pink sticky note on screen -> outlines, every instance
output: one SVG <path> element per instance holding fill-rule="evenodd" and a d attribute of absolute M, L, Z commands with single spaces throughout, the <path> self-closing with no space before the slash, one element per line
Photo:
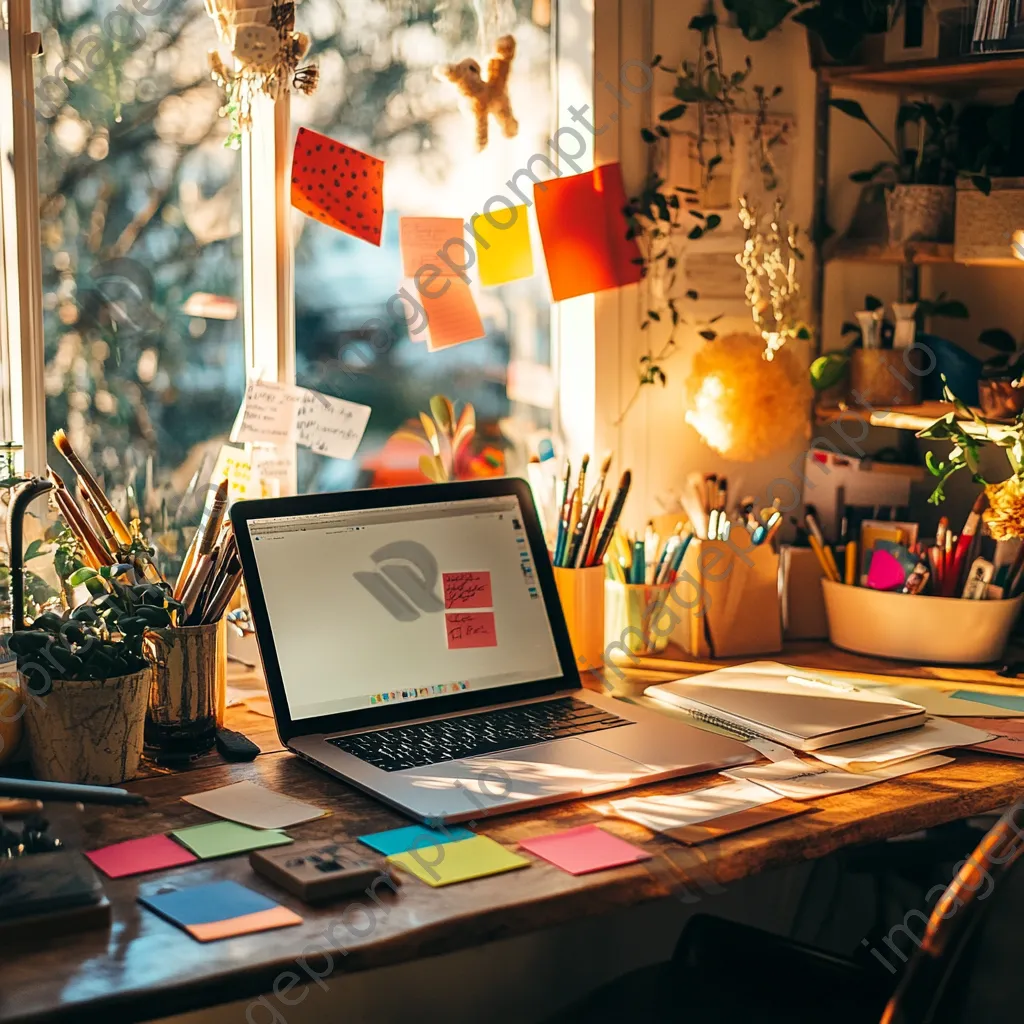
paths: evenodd
<path fill-rule="evenodd" d="M 445 612 L 445 623 L 448 649 L 452 650 L 491 647 L 497 646 L 496 630 L 494 612 Z"/>
<path fill-rule="evenodd" d="M 86 857 L 100 870 L 113 879 L 189 864 L 197 860 L 196 856 L 166 835 L 161 834 L 123 842 L 85 853 Z"/>
<path fill-rule="evenodd" d="M 489 571 L 462 572 L 442 573 L 445 609 L 488 608 L 493 607 L 491 577 Z"/>
<path fill-rule="evenodd" d="M 522 841 L 520 847 L 570 873 L 579 875 L 650 859 L 651 855 L 646 851 L 612 835 L 592 824 L 561 832 Z"/>

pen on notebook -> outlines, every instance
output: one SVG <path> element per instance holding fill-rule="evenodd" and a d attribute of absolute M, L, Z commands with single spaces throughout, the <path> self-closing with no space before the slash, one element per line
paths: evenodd
<path fill-rule="evenodd" d="M 619 485 L 613 497 L 601 528 L 601 532 L 595 555 L 595 563 L 600 563 L 604 557 L 621 514 L 631 485 L 631 472 L 627 469 L 622 475 Z"/>

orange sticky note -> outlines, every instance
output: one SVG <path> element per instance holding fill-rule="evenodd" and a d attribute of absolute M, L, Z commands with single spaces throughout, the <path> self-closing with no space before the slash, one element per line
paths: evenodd
<path fill-rule="evenodd" d="M 508 209 L 496 211 L 491 215 L 496 224 L 483 215 L 475 216 L 471 222 L 475 240 L 481 286 L 493 287 L 534 275 L 534 269 L 527 206 L 523 205 Z"/>
<path fill-rule="evenodd" d="M 619 163 L 611 163 L 582 174 L 547 181 L 534 185 L 537 217 L 554 301 L 639 282 L 642 276 L 641 255 L 635 240 L 626 240 L 627 221 L 623 210 L 627 202 Z"/>
<path fill-rule="evenodd" d="M 487 336 L 470 287 L 460 277 L 437 279 L 429 289 L 432 294 L 423 293 L 416 297 L 426 315 L 426 321 L 409 327 L 409 338 L 414 341 L 426 341 L 429 351 L 437 351 L 457 344 Z"/>
<path fill-rule="evenodd" d="M 445 623 L 448 649 L 455 650 L 497 646 L 496 630 L 494 612 L 445 612 Z"/>
<path fill-rule="evenodd" d="M 464 224 L 457 218 L 401 217 L 399 223 L 399 242 L 403 263 L 403 275 L 414 280 L 418 290 L 431 291 L 430 281 L 439 277 L 459 276 L 455 267 L 463 271 L 473 263 L 472 250 L 464 239 Z"/>
<path fill-rule="evenodd" d="M 383 217 L 383 161 L 306 128 L 299 128 L 293 153 L 291 188 L 291 204 L 307 215 L 344 232 L 380 246 Z"/>

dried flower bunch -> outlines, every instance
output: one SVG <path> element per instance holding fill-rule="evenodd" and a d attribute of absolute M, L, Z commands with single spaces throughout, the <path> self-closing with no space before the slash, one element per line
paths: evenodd
<path fill-rule="evenodd" d="M 292 88 L 307 95 L 316 89 L 319 71 L 315 65 L 298 66 L 309 50 L 310 40 L 306 34 L 295 30 L 295 2 L 268 2 L 264 0 L 205 0 L 207 12 L 216 24 L 219 36 L 230 49 L 236 68 L 229 68 L 216 50 L 209 55 L 213 78 L 227 92 L 227 102 L 220 113 L 230 117 L 232 129 L 226 144 L 236 149 L 240 144 L 242 131 L 251 128 L 253 100 L 261 93 L 273 100 L 282 92 Z"/>
<path fill-rule="evenodd" d="M 802 318 L 803 302 L 797 264 L 805 258 L 799 244 L 799 228 L 793 221 L 783 221 L 784 202 L 780 197 L 775 200 L 767 234 L 760 230 L 760 212 L 745 196 L 740 198 L 738 215 L 746 236 L 743 248 L 736 258 L 746 277 L 745 298 L 751 310 L 753 320 L 765 341 L 765 358 L 771 360 L 787 341 L 796 338 L 807 339 L 811 337 L 810 329 Z"/>

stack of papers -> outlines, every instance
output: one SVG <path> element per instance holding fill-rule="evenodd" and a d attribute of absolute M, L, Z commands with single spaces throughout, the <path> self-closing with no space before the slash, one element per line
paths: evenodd
<path fill-rule="evenodd" d="M 991 740 L 978 744 L 975 749 L 1024 759 L 1024 722 L 1019 718 L 971 718 L 969 719 L 959 719 L 960 724 L 989 732 L 994 736 Z"/>
<path fill-rule="evenodd" d="M 993 734 L 942 718 L 930 717 L 921 727 L 813 751 L 813 757 L 849 772 L 872 772 L 931 753 L 957 747 L 968 747 L 993 739 Z"/>
<path fill-rule="evenodd" d="M 665 832 L 671 829 L 696 824 L 719 817 L 736 813 L 777 801 L 778 797 L 774 792 L 752 782 L 740 781 L 682 794 L 634 797 L 611 801 L 611 806 L 617 815 L 657 832 Z"/>
<path fill-rule="evenodd" d="M 776 797 L 803 800 L 832 795 L 871 785 L 952 762 L 953 758 L 941 755 L 928 755 L 890 765 L 871 772 L 856 773 L 830 768 L 818 763 L 794 758 L 784 761 L 723 771 L 723 775 L 741 782 L 754 783 L 771 791 Z"/>

